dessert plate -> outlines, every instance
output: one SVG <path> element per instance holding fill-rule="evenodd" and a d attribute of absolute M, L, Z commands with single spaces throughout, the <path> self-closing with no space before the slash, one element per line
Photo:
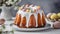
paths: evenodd
<path fill-rule="evenodd" d="M 19 31 L 31 32 L 36 31 L 40 31 L 50 29 L 52 28 L 50 24 L 48 24 L 44 27 L 40 28 L 20 28 L 15 25 L 13 25 L 14 30 Z"/>
<path fill-rule="evenodd" d="M 20 28 L 13 24 L 13 29 L 17 31 L 19 31 L 30 32 L 40 31 L 49 29 L 53 28 L 51 25 L 51 23 L 47 22 L 45 27 L 39 28 Z M 14 17 L 13 20 L 15 19 Z"/>

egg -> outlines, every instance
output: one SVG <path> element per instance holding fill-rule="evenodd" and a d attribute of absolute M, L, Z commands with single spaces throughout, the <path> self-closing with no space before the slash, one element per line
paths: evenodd
<path fill-rule="evenodd" d="M 60 13 L 57 14 L 60 19 Z"/>
<path fill-rule="evenodd" d="M 47 18 L 51 18 L 50 17 L 52 14 L 53 13 L 48 13 L 47 16 Z"/>
<path fill-rule="evenodd" d="M 55 21 L 53 25 L 55 26 L 52 27 L 56 28 L 60 28 L 60 22 L 59 21 L 56 21 L 56 23 Z"/>
<path fill-rule="evenodd" d="M 58 17 L 56 13 L 53 13 L 50 18 L 53 20 L 56 19 L 58 19 Z"/>
<path fill-rule="evenodd" d="M 28 9 L 27 7 L 26 12 L 31 12 L 31 9 Z"/>
<path fill-rule="evenodd" d="M 38 11 L 40 8 L 40 6 L 37 6 Z"/>
<path fill-rule="evenodd" d="M 0 19 L 0 25 L 4 24 L 5 20 L 6 19 Z"/>

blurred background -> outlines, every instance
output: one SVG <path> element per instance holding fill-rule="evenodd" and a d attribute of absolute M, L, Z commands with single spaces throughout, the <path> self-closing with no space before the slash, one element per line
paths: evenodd
<path fill-rule="evenodd" d="M 41 7 L 41 9 L 42 7 L 45 13 L 46 14 L 50 12 L 56 12 L 54 13 L 60 12 L 60 0 L 21 0 L 21 1 L 18 5 L 20 6 L 24 4 L 31 4 L 40 5 Z M 13 16 L 15 16 L 17 11 L 19 10 L 14 10 L 12 7 L 11 11 Z M 0 8 L 0 14 L 2 10 Z"/>

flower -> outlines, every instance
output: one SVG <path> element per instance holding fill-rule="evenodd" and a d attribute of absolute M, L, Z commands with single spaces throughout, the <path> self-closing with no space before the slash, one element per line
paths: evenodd
<path fill-rule="evenodd" d="M 16 3 L 20 1 L 21 0 L 0 0 L 0 6 L 4 6 L 3 5 L 11 7 L 12 6 L 16 4 Z"/>

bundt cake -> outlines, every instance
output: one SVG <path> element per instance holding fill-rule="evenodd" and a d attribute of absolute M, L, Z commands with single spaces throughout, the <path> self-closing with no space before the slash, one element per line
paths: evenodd
<path fill-rule="evenodd" d="M 16 18 L 14 24 L 19 27 L 22 28 L 37 28 L 44 27 L 46 24 L 44 12 L 41 10 L 40 11 L 40 6 L 36 6 L 27 4 L 25 5 L 21 5 L 23 6 L 19 7 L 19 9 L 16 15 Z"/>

